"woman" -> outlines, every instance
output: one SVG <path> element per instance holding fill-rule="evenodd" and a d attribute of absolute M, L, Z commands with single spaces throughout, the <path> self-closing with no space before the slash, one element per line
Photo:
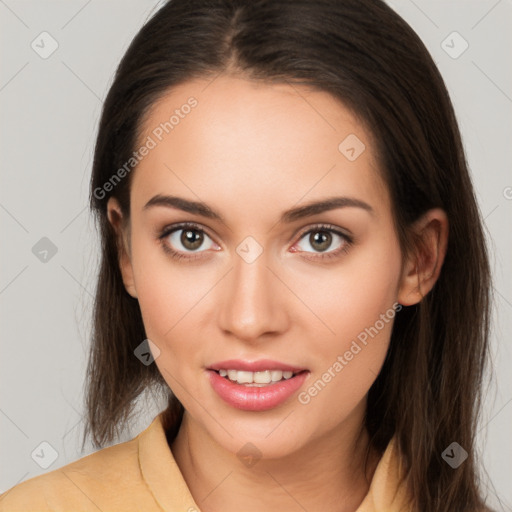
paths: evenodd
<path fill-rule="evenodd" d="M 91 205 L 101 229 L 102 257 L 94 313 L 94 334 L 88 370 L 86 433 L 101 450 L 64 467 L 23 482 L 2 495 L 0 510 L 230 510 L 421 511 L 486 510 L 478 485 L 478 461 L 474 452 L 481 379 L 488 351 L 489 301 L 489 267 L 482 227 L 452 105 L 442 79 L 424 45 L 408 25 L 383 2 L 375 0 L 194 0 L 171 0 L 141 29 L 123 58 L 105 102 L 97 140 L 91 184 Z M 105 448 L 128 419 L 137 398 L 147 389 L 161 389 L 169 404 L 136 439 Z"/>

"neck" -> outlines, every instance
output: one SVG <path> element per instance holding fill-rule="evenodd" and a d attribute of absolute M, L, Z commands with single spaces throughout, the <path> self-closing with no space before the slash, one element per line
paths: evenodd
<path fill-rule="evenodd" d="M 315 439 L 284 457 L 277 459 L 261 459 L 252 465 L 244 466 L 234 453 L 226 450 L 220 445 L 185 411 L 180 429 L 171 446 L 172 452 L 194 499 L 203 512 L 214 512 L 220 510 L 228 512 L 243 510 L 247 512 L 294 510 L 321 510 L 325 512 L 354 512 L 364 499 L 380 456 L 371 448 L 367 431 L 361 428 L 366 403 L 362 403 L 362 414 L 356 414 L 334 430 Z"/>

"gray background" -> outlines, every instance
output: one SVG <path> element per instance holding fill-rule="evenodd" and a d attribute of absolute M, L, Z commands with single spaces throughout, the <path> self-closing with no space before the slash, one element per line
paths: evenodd
<path fill-rule="evenodd" d="M 0 364 L 0 493 L 21 481 L 64 465 L 94 451 L 90 446 L 83 454 L 79 449 L 82 430 L 82 401 L 92 299 L 99 254 L 94 224 L 86 206 L 94 140 L 102 103 L 119 60 L 138 29 L 161 2 L 149 1 L 80 0 L 72 1 L 0 0 L 1 67 L 0 71 L 1 133 L 0 243 L 1 251 L 0 280 L 1 349 Z M 489 382 L 479 435 L 479 446 L 488 475 L 483 476 L 489 503 L 499 510 L 512 510 L 511 465 L 512 386 L 511 367 L 512 297 L 511 274 L 512 248 L 511 219 L 512 207 L 512 73 L 510 56 L 512 45 L 512 4 L 510 0 L 467 1 L 395 0 L 391 4 L 422 37 L 444 77 L 455 106 L 482 213 L 488 230 L 495 284 L 496 300 L 493 321 L 493 364 L 495 379 Z M 142 417 L 121 440 L 130 439 L 146 426 L 163 405 L 145 398 Z M 41 238 L 47 237 L 58 252 L 48 252 L 44 263 L 37 254 Z M 52 39 L 40 35 L 45 30 L 59 46 L 47 59 L 39 55 L 51 49 Z M 466 40 L 469 46 L 460 56 Z M 44 458 L 30 455 L 44 452 Z"/>

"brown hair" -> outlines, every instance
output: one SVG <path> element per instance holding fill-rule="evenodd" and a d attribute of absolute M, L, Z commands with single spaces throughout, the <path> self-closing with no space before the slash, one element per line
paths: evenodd
<path fill-rule="evenodd" d="M 143 365 L 133 352 L 146 337 L 138 302 L 126 292 L 120 273 L 115 233 L 106 216 L 107 199 L 113 195 L 120 203 L 124 218 L 128 219 L 130 183 L 135 170 L 111 187 L 104 186 L 132 156 L 143 119 L 153 104 L 175 86 L 195 78 L 212 78 L 222 72 L 270 83 L 306 84 L 335 96 L 371 129 L 380 166 L 391 195 L 395 225 L 403 253 L 415 249 L 410 227 L 427 210 L 438 206 L 446 211 L 451 229 L 442 272 L 433 289 L 416 306 L 404 307 L 395 318 L 389 350 L 383 368 L 369 391 L 365 423 L 373 446 L 381 452 L 395 435 L 407 470 L 405 475 L 417 511 L 482 510 L 475 450 L 476 425 L 480 409 L 482 378 L 488 355 L 490 308 L 490 272 L 484 234 L 453 107 L 441 76 L 425 46 L 408 24 L 381 0 L 173 0 L 164 5 L 137 34 L 120 63 L 104 104 L 95 150 L 89 201 L 101 233 L 101 264 L 95 298 L 92 345 L 88 364 L 86 398 L 87 422 L 83 440 L 90 434 L 97 448 L 113 441 L 120 427 L 126 424 L 140 394 L 149 388 L 161 390 L 168 399 L 167 428 L 172 438 L 178 430 L 184 408 L 170 391 L 155 364 Z M 453 470 L 440 455 L 455 440 L 469 453 L 466 462 Z"/>

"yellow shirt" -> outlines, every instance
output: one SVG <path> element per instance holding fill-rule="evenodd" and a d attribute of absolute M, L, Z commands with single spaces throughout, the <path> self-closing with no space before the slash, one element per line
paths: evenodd
<path fill-rule="evenodd" d="M 72 463 L 20 483 L 0 495 L 0 512 L 122 512 L 163 512 L 200 512 L 199 505 L 194 501 L 167 442 L 162 422 L 163 410 L 147 428 L 132 440 L 101 449 Z M 377 466 L 368 493 L 356 512 L 399 512 L 403 505 L 403 511 L 411 511 L 405 505 L 406 492 L 403 487 L 397 489 L 398 463 L 394 440 L 392 439 Z"/>

